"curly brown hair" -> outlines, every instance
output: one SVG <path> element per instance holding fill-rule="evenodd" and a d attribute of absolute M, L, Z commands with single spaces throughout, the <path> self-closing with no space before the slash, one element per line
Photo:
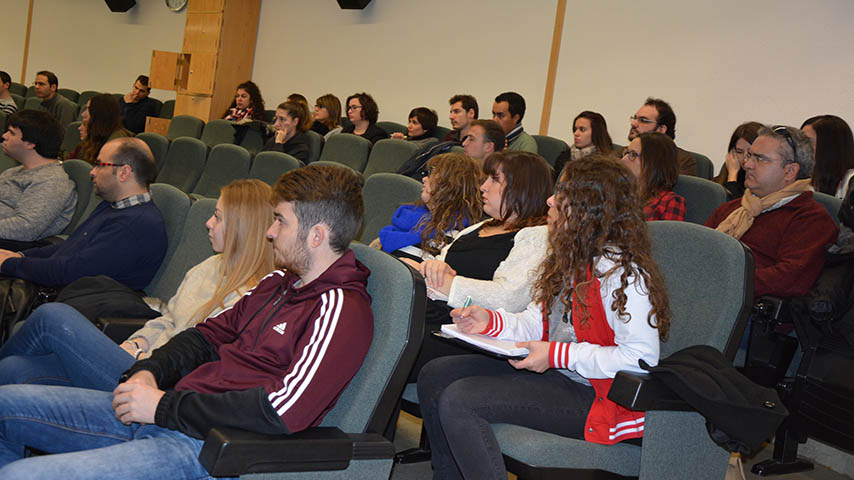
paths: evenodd
<path fill-rule="evenodd" d="M 421 234 L 421 243 L 422 249 L 432 254 L 437 254 L 446 243 L 445 233 L 475 223 L 482 218 L 482 203 L 479 188 L 482 181 L 482 174 L 479 168 L 470 157 L 459 153 L 447 153 L 435 156 L 428 161 L 427 167 L 433 190 L 426 205 L 431 214 L 423 217 L 418 226 L 425 224 Z"/>
<path fill-rule="evenodd" d="M 614 267 L 604 272 L 592 272 L 600 279 L 620 270 L 620 287 L 611 294 L 614 300 L 612 308 L 623 322 L 631 321 L 631 314 L 625 310 L 627 299 L 625 291 L 632 283 L 639 286 L 643 280 L 652 307 L 647 318 L 649 325 L 657 329 L 662 340 L 666 339 L 670 323 L 670 312 L 664 280 L 651 256 L 651 246 L 637 192 L 636 182 L 632 173 L 615 159 L 597 153 L 586 158 L 584 162 L 571 162 L 567 164 L 557 184 L 553 201 L 555 211 L 550 226 L 549 245 L 546 257 L 540 268 L 540 274 L 533 287 L 534 298 L 549 314 L 557 297 L 568 310 L 573 299 L 580 307 L 582 313 L 581 326 L 589 321 L 584 300 L 593 283 L 588 274 L 595 264 L 597 258 L 602 256 L 614 262 Z"/>

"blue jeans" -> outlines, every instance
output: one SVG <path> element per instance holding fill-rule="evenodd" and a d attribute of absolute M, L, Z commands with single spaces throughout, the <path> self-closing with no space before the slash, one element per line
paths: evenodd
<path fill-rule="evenodd" d="M 204 442 L 179 432 L 152 425 L 133 424 L 124 425 L 114 417 L 111 405 L 112 393 L 70 387 L 33 385 L 0 385 L 0 479 L 35 479 L 58 478 L 73 480 L 81 479 L 126 478 L 159 480 L 183 478 L 198 479 L 212 478 L 198 461 L 198 455 Z M 51 454 L 24 458 L 27 446 Z"/>
<path fill-rule="evenodd" d="M 133 357 L 112 341 L 75 309 L 62 303 L 48 303 L 37 308 L 16 334 L 0 348 L 0 385 L 29 383 L 72 386 L 107 391 L 112 391 L 117 384 L 119 376 L 134 363 Z"/>
<path fill-rule="evenodd" d="M 586 417 L 595 396 L 593 388 L 573 381 L 555 370 L 549 370 L 542 374 L 516 370 L 505 361 L 481 355 L 459 355 L 434 359 L 421 370 L 418 381 L 418 395 L 423 421 L 431 444 L 434 479 L 506 479 L 507 475 L 501 451 L 490 424 L 501 423 L 519 425 L 572 438 L 583 439 Z"/>

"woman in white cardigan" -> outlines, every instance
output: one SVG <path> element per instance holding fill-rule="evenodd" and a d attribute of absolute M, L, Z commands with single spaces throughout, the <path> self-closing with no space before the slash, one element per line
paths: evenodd
<path fill-rule="evenodd" d="M 481 187 L 484 212 L 490 219 L 471 226 L 462 231 L 451 244 L 447 245 L 436 259 L 408 262 L 424 276 L 428 289 L 428 301 L 426 319 L 428 331 L 438 329 L 441 324 L 451 322 L 449 313 L 452 308 L 461 307 L 469 296 L 475 304 L 492 308 L 523 309 L 530 300 L 530 289 L 547 249 L 546 200 L 553 191 L 553 170 L 543 158 L 538 155 L 519 151 L 493 153 L 484 161 L 483 169 L 487 178 Z M 415 377 L 422 364 L 435 357 L 459 352 L 443 343 L 436 342 L 428 334 L 411 378 Z"/>

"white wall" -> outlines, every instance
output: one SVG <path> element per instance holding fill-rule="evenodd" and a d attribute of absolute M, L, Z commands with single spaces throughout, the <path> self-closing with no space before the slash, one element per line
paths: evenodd
<path fill-rule="evenodd" d="M 854 16 L 854 1 L 830 0 L 809 3 L 796 0 L 720 0 L 713 2 L 654 0 L 636 3 L 620 0 L 568 1 L 549 135 L 569 140 L 571 119 L 580 111 L 588 108 L 604 114 L 615 143 L 625 143 L 629 117 L 649 94 L 670 101 L 677 113 L 677 144 L 706 154 L 720 166 L 729 135 L 738 124 L 747 120 L 798 125 L 808 116 L 830 112 L 854 122 L 854 30 L 847 25 Z M 436 109 L 442 124 L 447 126 L 447 100 L 453 93 L 471 93 L 479 99 L 482 118 L 489 118 L 493 96 L 505 90 L 516 90 L 527 99 L 526 130 L 538 132 L 557 0 L 374 0 L 364 11 L 342 11 L 334 0 L 263 0 L 253 76 L 271 107 L 293 92 L 301 92 L 311 100 L 329 91 L 341 97 L 363 90 L 373 94 L 380 105 L 380 118 L 405 123 L 410 108 L 423 105 Z M 169 12 L 161 0 L 140 0 L 128 14 L 112 14 L 101 0 L 35 0 L 27 84 L 42 67 L 56 71 L 63 87 L 117 92 L 126 91 L 136 74 L 147 71 L 152 49 L 180 50 L 186 14 Z M 0 23 L 6 42 L 0 52 L 0 67 L 19 80 L 28 0 L 5 0 Z M 172 98 L 172 92 L 154 91 L 156 98 Z"/>
<path fill-rule="evenodd" d="M 380 107 L 380 119 L 405 123 L 412 107 L 427 106 L 437 110 L 441 125 L 448 126 L 448 100 L 454 93 L 470 93 L 478 99 L 482 118 L 490 118 L 494 96 L 504 91 L 515 90 L 525 97 L 528 107 L 524 122 L 528 130 L 537 130 L 540 118 L 557 0 L 520 1 L 516 0 L 373 0 L 364 11 L 341 10 L 335 1 L 265 0 L 262 5 L 253 77 L 261 88 L 269 109 L 294 92 L 301 92 L 312 102 L 320 95 L 332 92 L 344 102 L 348 95 L 362 90 L 372 94 Z M 520 32 L 514 36 L 509 27 L 515 24 Z"/>
<path fill-rule="evenodd" d="M 180 51 L 186 14 L 174 13 L 167 9 L 162 0 L 138 0 L 136 6 L 127 13 L 112 13 L 103 0 L 34 0 L 30 46 L 25 85 L 31 85 L 38 70 L 50 70 L 58 75 L 60 88 L 114 92 L 128 92 L 136 76 L 148 72 L 152 50 Z M 5 44 L 0 58 L 15 81 L 21 81 L 20 77 L 27 12 L 27 0 L 5 0 L 0 21 L 0 32 L 11 28 L 13 48 L 7 49 Z M 155 90 L 151 95 L 162 100 L 174 97 L 174 92 Z M 16 15 L 6 15 L 6 2 L 10 4 Z"/>
<path fill-rule="evenodd" d="M 704 153 L 720 167 L 730 135 L 738 124 L 749 120 L 798 126 L 810 115 L 832 113 L 854 122 L 854 32 L 849 25 L 854 16 L 854 2 L 847 0 L 823 0 L 815 3 L 792 0 L 717 0 L 712 2 L 649 0 L 642 2 L 607 0 L 588 2 L 570 0 L 565 24 L 549 135 L 569 139 L 572 119 L 580 111 L 588 109 L 604 114 L 614 143 L 626 144 L 629 120 L 647 96 L 658 96 L 670 102 L 677 116 L 676 141 L 683 148 Z"/>

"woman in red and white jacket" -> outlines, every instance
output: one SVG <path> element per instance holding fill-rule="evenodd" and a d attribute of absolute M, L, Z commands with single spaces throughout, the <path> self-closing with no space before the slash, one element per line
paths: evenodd
<path fill-rule="evenodd" d="M 656 366 L 659 356 L 659 341 L 667 336 L 670 314 L 664 281 L 651 257 L 651 248 L 633 174 L 612 158 L 595 154 L 582 162 L 571 162 L 563 171 L 554 195 L 548 199 L 549 249 L 532 290 L 532 302 L 524 312 L 491 311 L 475 306 L 454 310 L 451 314 L 460 331 L 516 341 L 531 352 L 525 359 L 504 361 L 479 354 L 438 358 L 423 368 L 418 380 L 418 393 L 425 425 L 432 447 L 434 478 L 507 478 L 502 455 L 489 423 L 509 423 L 592 442 L 610 444 L 643 436 L 644 413 L 630 411 L 608 400 L 607 394 L 617 370 L 640 371 L 639 359 Z"/>

